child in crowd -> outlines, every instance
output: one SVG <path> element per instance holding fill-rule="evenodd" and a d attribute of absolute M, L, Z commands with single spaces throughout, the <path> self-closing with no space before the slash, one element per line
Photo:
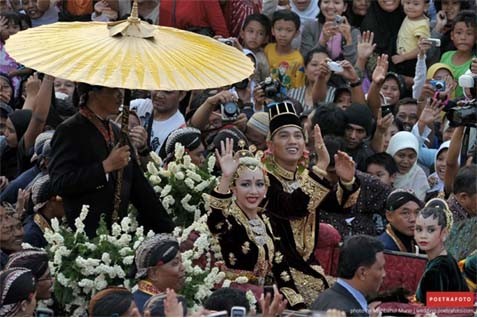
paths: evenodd
<path fill-rule="evenodd" d="M 406 16 L 400 27 L 397 40 L 397 55 L 392 56 L 392 62 L 398 66 L 399 73 L 408 76 L 414 76 L 414 68 L 419 51 L 418 46 L 418 42 L 420 38 L 428 38 L 430 35 L 430 29 L 429 20 L 425 14 L 429 5 L 429 0 L 403 0 L 403 6 Z"/>
<path fill-rule="evenodd" d="M 390 139 L 398 132 L 404 130 L 402 126 L 401 120 L 400 122 L 396 117 L 388 128 L 384 136 L 384 148 L 382 149 L 387 149 Z"/>
<path fill-rule="evenodd" d="M 455 50 L 455 47 L 451 39 L 452 24 L 459 12 L 470 9 L 472 0 L 433 0 L 434 6 L 437 12 L 435 18 L 435 26 L 431 21 L 431 37 L 440 39 L 442 44 L 438 47 L 434 45 L 429 51 L 427 58 L 429 65 L 439 61 L 443 53 L 451 50 Z"/>
<path fill-rule="evenodd" d="M 450 144 L 450 140 L 441 144 L 435 155 L 434 166 L 434 171 L 428 178 L 428 182 L 431 188 L 428 190 L 427 199 L 432 198 L 437 196 L 444 191 L 444 184 L 447 156 L 448 151 Z"/>
<path fill-rule="evenodd" d="M 252 14 L 245 19 L 240 35 L 244 48 L 251 50 L 255 54 L 256 62 L 256 79 L 258 83 L 262 81 L 270 74 L 268 61 L 263 50 L 263 46 L 268 42 L 270 33 L 270 21 L 266 15 L 262 14 Z"/>
<path fill-rule="evenodd" d="M 451 33 L 451 39 L 456 47 L 456 51 L 449 51 L 443 54 L 441 58 L 441 63 L 447 64 L 452 71 L 455 79 L 457 79 L 467 71 L 470 67 L 473 57 L 476 57 L 477 21 L 476 13 L 470 10 L 466 10 L 458 14 L 454 22 Z M 456 98 L 463 96 L 463 87 L 457 86 L 455 93 Z"/>
<path fill-rule="evenodd" d="M 446 81 L 445 87 L 437 87 L 437 85 L 433 85 L 435 89 L 441 93 L 445 93 L 445 98 L 453 99 L 455 96 L 454 92 L 456 84 L 452 70 L 448 65 L 441 63 L 428 63 L 426 54 L 433 44 L 427 39 L 420 39 L 418 44 L 419 50 L 415 72 L 414 82 L 412 88 L 412 97 L 415 99 L 420 99 L 426 80 Z M 431 66 L 427 70 L 427 65 Z"/>
<path fill-rule="evenodd" d="M 4 45 L 7 39 L 20 31 L 29 28 L 29 19 L 26 15 L 14 12 L 0 13 L 0 72 L 8 75 L 11 80 L 14 87 L 14 93 L 15 97 L 18 97 L 20 93 L 21 76 L 29 73 L 31 69 L 26 69 L 15 61 L 6 51 Z"/>
<path fill-rule="evenodd" d="M 58 22 L 59 18 L 59 10 L 56 5 L 51 2 L 32 0 L 22 0 L 23 11 L 30 17 L 33 28 L 34 27 L 53 23 Z"/>
<path fill-rule="evenodd" d="M 357 45 L 360 32 L 357 28 L 351 27 L 344 15 L 348 5 L 347 1 L 343 0 L 319 0 L 320 11 L 316 21 L 308 22 L 304 27 L 302 33 L 302 38 L 300 50 L 304 57 L 312 48 L 317 48 L 321 50 L 326 51 L 332 60 L 337 61 L 345 59 L 349 61 L 353 64 L 357 62 Z"/>
<path fill-rule="evenodd" d="M 400 99 L 406 96 L 406 87 L 404 78 L 400 75 L 393 72 L 388 72 L 385 77 L 383 84 L 381 87 L 380 92 L 385 98 L 382 102 L 385 103 L 382 105 L 391 105 L 394 111 L 396 109 Z"/>
<path fill-rule="evenodd" d="M 374 176 L 378 178 L 384 183 L 392 187 L 398 169 L 394 160 L 392 156 L 384 152 L 381 153 L 377 153 L 370 156 L 366 159 L 366 172 L 369 174 Z"/>
<path fill-rule="evenodd" d="M 21 30 L 20 21 L 20 14 L 11 12 L 13 13 L 2 13 L 0 16 L 0 72 L 7 74 L 17 69 L 19 66 L 9 55 L 5 50 L 4 45 L 7 39 L 11 36 L 17 33 Z"/>
<path fill-rule="evenodd" d="M 274 12 L 272 22 L 272 34 L 275 38 L 276 43 L 271 43 L 266 46 L 264 51 L 270 66 L 270 72 L 273 78 L 280 80 L 283 87 L 287 89 L 300 87 L 304 85 L 305 81 L 304 64 L 304 59 L 298 50 L 292 48 L 292 40 L 298 32 L 300 28 L 300 19 L 297 14 L 289 10 L 281 10 Z"/>
<path fill-rule="evenodd" d="M 451 291 L 456 292 L 469 290 L 460 270 L 457 263 L 453 256 L 448 253 L 445 247 L 444 243 L 450 232 L 453 224 L 453 217 L 446 202 L 441 199 L 436 198 L 427 202 L 424 208 L 420 211 L 416 220 L 414 238 L 420 249 L 426 253 L 428 257 L 428 262 L 425 270 L 422 276 L 416 291 L 416 300 L 428 306 L 428 300 L 427 291 L 440 292 L 446 292 Z"/>

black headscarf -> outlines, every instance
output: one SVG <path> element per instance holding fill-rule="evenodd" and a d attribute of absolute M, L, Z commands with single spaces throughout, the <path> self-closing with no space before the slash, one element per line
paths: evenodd
<path fill-rule="evenodd" d="M 347 5 L 347 10 L 346 10 L 344 15 L 346 16 L 350 25 L 359 29 L 364 18 L 364 16 L 358 15 L 353 12 L 353 0 L 346 0 L 345 2 Z"/>
<path fill-rule="evenodd" d="M 390 78 L 392 78 L 396 80 L 400 94 L 399 99 L 401 99 L 408 96 L 408 94 L 406 86 L 405 81 L 402 75 L 400 75 L 394 72 L 388 72 L 386 75 L 384 82 Z"/>
<path fill-rule="evenodd" d="M 32 111 L 30 110 L 17 110 L 15 111 L 9 115 L 9 117 L 13 124 L 17 135 L 17 139 L 18 141 L 22 138 L 25 133 L 27 129 L 32 116 Z"/>
<path fill-rule="evenodd" d="M 374 32 L 374 41 L 376 45 L 375 53 L 380 54 L 386 53 L 391 57 L 396 51 L 396 42 L 398 33 L 401 25 L 405 17 L 405 15 L 401 5 L 393 12 L 387 12 L 382 9 L 377 1 L 372 1 L 365 17 L 361 25 L 361 30 L 366 31 L 368 30 Z"/>

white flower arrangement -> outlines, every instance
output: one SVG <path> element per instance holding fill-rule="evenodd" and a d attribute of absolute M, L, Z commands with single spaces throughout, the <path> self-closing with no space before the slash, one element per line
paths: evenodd
<path fill-rule="evenodd" d="M 249 279 L 247 277 L 243 276 L 240 276 L 236 278 L 235 281 L 236 283 L 240 284 L 244 284 L 248 283 Z"/>
<path fill-rule="evenodd" d="M 190 308 L 195 309 L 212 293 L 212 289 L 221 285 L 225 277 L 225 273 L 220 271 L 215 262 L 222 260 L 218 243 L 210 232 L 206 223 L 207 215 L 203 215 L 185 229 L 178 227 L 174 230 L 174 234 L 177 235 L 179 243 L 187 241 L 193 241 L 193 247 L 181 253 L 182 259 L 186 274 L 186 279 L 184 288 L 181 292 L 186 298 Z M 212 252 L 213 250 L 218 252 Z"/>
<path fill-rule="evenodd" d="M 159 172 L 156 167 L 155 163 L 152 161 L 147 164 L 147 171 L 152 175 L 153 175 L 157 176 Z"/>
<path fill-rule="evenodd" d="M 246 293 L 246 297 L 249 302 L 250 306 L 250 309 L 257 309 L 257 300 L 254 294 L 251 290 L 248 290 Z"/>
<path fill-rule="evenodd" d="M 57 219 L 52 220 L 52 230 L 46 230 L 45 237 L 49 244 L 48 251 L 50 255 L 50 269 L 55 278 L 54 292 L 57 300 L 64 312 L 64 316 L 81 316 L 86 315 L 87 306 L 92 295 L 110 285 L 122 286 L 129 288 L 136 283 L 125 278 L 134 262 L 134 251 L 146 237 L 151 237 L 156 233 L 149 231 L 145 236 L 143 228 L 139 227 L 134 216 L 125 217 L 118 223 L 114 223 L 109 230 L 105 222 L 102 218 L 95 238 L 90 239 L 85 235 L 83 222 L 88 214 L 88 207 L 83 207 L 79 217 L 74 221 L 77 228 L 74 232 L 60 225 Z M 216 178 L 210 174 L 215 164 L 215 158 L 210 156 L 205 169 L 198 168 L 179 150 L 182 157 L 172 165 L 174 173 L 161 167 L 162 162 L 158 156 L 151 155 L 152 160 L 148 165 L 148 178 L 151 183 L 161 181 L 155 187 L 166 210 L 170 213 L 174 212 L 175 220 L 182 224 L 173 231 L 180 244 L 186 241 L 192 242 L 192 247 L 182 253 L 182 258 L 186 273 L 186 284 L 181 292 L 186 298 L 191 309 L 196 309 L 212 292 L 214 288 L 231 284 L 217 265 L 217 261 L 222 261 L 219 244 L 210 232 L 206 223 L 207 218 L 205 194 L 211 191 L 217 182 Z M 244 284 L 248 282 L 239 276 L 234 282 Z M 256 300 L 252 296 L 251 305 Z"/>
<path fill-rule="evenodd" d="M 155 152 L 151 152 L 150 154 L 150 158 L 157 164 L 155 165 L 162 165 L 162 160 Z"/>
<path fill-rule="evenodd" d="M 239 276 L 233 281 L 226 279 L 218 264 L 223 262 L 220 245 L 207 226 L 207 215 L 203 215 L 188 227 L 183 230 L 178 226 L 174 231 L 174 235 L 178 238 L 179 244 L 188 241 L 193 241 L 193 247 L 181 253 L 182 259 L 186 274 L 185 286 L 181 293 L 186 297 L 188 304 L 192 304 L 191 309 L 197 309 L 200 304 L 212 293 L 211 289 L 222 287 L 230 287 L 232 283 L 243 284 L 247 284 L 250 280 L 244 276 Z M 251 290 L 245 293 L 250 304 L 250 308 L 256 308 L 257 300 Z"/>
<path fill-rule="evenodd" d="M 84 221 L 88 212 L 88 207 L 84 205 L 80 215 L 75 221 L 76 228 L 75 232 L 61 226 L 56 218 L 52 220 L 52 230 L 46 229 L 45 238 L 49 245 L 47 249 L 50 255 L 50 270 L 55 278 L 54 293 L 57 300 L 65 315 L 74 316 L 84 316 L 91 296 L 98 291 L 112 285 L 129 287 L 133 284 L 125 276 L 133 263 L 135 249 L 144 239 L 144 232 L 142 228 L 137 226 L 137 222 L 133 216 L 126 217 L 121 220 L 120 224 L 114 223 L 109 231 L 105 221 L 101 219 L 97 232 L 97 236 L 89 239 L 84 232 Z"/>
<path fill-rule="evenodd" d="M 211 173 L 215 165 L 215 156 L 210 156 L 203 167 L 199 167 L 193 163 L 190 156 L 186 153 L 184 148 L 180 143 L 176 143 L 175 148 L 175 156 L 174 161 L 169 162 L 166 168 L 162 164 L 162 160 L 155 154 L 151 153 L 151 157 L 156 156 L 147 165 L 147 169 L 146 176 L 153 188 L 160 198 L 162 204 L 165 209 L 172 217 L 177 226 L 186 227 L 195 221 L 207 211 L 206 206 L 206 201 L 203 196 L 204 193 L 210 193 L 217 183 L 217 178 Z"/>
<path fill-rule="evenodd" d="M 175 145 L 175 158 L 179 159 L 183 159 L 182 158 L 185 152 L 185 147 L 180 143 L 178 141 Z"/>

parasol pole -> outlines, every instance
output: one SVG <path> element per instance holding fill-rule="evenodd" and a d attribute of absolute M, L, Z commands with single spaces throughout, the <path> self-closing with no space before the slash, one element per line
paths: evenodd
<path fill-rule="evenodd" d="M 131 96 L 131 90 L 125 88 L 124 94 L 122 111 L 121 120 L 121 125 L 120 138 L 119 142 L 121 146 L 127 145 L 128 136 L 129 128 L 129 115 Z M 115 188 L 114 201 L 114 207 L 112 217 L 112 222 L 114 223 L 119 221 L 119 212 L 121 201 L 121 193 L 123 182 L 124 167 L 118 171 Z M 130 24 L 139 24 L 140 20 L 138 17 L 138 7 L 137 0 L 134 0 L 130 16 L 127 20 Z"/>
<path fill-rule="evenodd" d="M 121 126 L 119 143 L 121 147 L 122 146 L 127 145 L 129 125 L 129 113 L 131 97 L 131 90 L 127 89 L 124 92 L 124 96 L 121 117 Z M 119 221 L 119 212 L 121 201 L 121 194 L 123 179 L 124 167 L 118 171 L 115 188 L 114 201 L 114 207 L 112 217 L 112 222 L 114 223 Z M 131 148 L 131 152 L 133 151 Z"/>

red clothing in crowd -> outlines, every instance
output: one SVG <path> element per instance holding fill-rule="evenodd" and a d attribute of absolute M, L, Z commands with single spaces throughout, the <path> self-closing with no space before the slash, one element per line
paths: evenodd
<path fill-rule="evenodd" d="M 225 37 L 229 37 L 229 32 L 218 0 L 204 0 L 200 1 L 180 0 L 161 0 L 159 24 L 163 26 L 170 26 L 186 30 L 192 27 L 211 27 L 215 34 Z M 175 3 L 175 22 L 173 15 L 174 5 Z"/>
<path fill-rule="evenodd" d="M 224 9 L 225 13 L 226 20 L 228 24 L 228 28 L 231 35 L 238 38 L 240 31 L 247 16 L 253 14 L 257 14 L 261 12 L 262 6 L 261 0 L 228 0 Z"/>

